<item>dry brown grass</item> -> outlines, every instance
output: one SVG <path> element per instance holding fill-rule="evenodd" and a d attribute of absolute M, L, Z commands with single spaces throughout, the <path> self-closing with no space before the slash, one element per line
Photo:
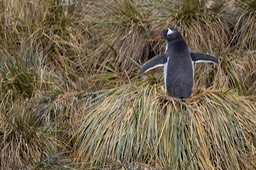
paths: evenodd
<path fill-rule="evenodd" d="M 104 169 L 136 169 L 185 169 L 255 169 L 256 125 L 255 109 L 256 95 L 256 68 L 255 53 L 253 12 L 238 4 L 239 16 L 229 20 L 232 15 L 222 12 L 226 7 L 221 5 L 221 8 L 210 8 L 195 0 L 174 1 L 150 0 L 116 0 L 76 1 L 77 4 L 64 4 L 59 0 L 34 1 L 2 0 L 0 6 L 0 169 Z M 215 54 L 221 62 L 218 66 L 200 64 L 196 66 L 194 91 L 190 99 L 184 103 L 171 98 L 164 100 L 162 71 L 157 70 L 148 74 L 142 78 L 138 73 L 140 65 L 149 59 L 164 52 L 165 44 L 152 39 L 169 25 L 179 29 L 193 51 L 200 51 Z"/>

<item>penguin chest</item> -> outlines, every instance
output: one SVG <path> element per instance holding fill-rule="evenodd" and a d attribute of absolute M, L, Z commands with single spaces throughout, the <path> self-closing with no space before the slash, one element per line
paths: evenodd
<path fill-rule="evenodd" d="M 165 88 L 166 90 L 171 96 L 183 99 L 187 98 L 191 95 L 193 86 L 193 76 L 194 72 L 193 68 L 193 64 L 189 56 L 188 57 L 178 58 L 179 59 L 170 57 L 169 56 L 168 61 L 164 66 L 164 70 Z"/>

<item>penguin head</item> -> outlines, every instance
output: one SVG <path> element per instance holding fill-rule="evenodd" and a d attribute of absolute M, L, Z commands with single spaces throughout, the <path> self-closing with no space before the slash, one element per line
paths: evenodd
<path fill-rule="evenodd" d="M 176 39 L 181 38 L 181 35 L 176 29 L 168 28 L 164 30 L 163 30 L 160 36 L 157 36 L 156 39 L 164 39 L 168 41 L 171 41 Z"/>

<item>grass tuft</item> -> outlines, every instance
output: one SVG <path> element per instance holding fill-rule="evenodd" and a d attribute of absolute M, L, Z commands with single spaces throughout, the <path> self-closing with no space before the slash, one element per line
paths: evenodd
<path fill-rule="evenodd" d="M 220 75 L 217 72 L 217 77 L 218 81 L 215 81 L 215 86 L 222 87 L 234 88 L 235 89 L 242 95 L 251 96 L 255 96 L 255 81 L 254 74 L 256 67 L 255 63 L 256 65 L 255 56 L 254 58 L 255 53 L 253 52 L 244 52 L 244 53 L 237 51 L 237 52 L 224 56 L 221 61 L 221 67 L 219 70 Z"/>
<path fill-rule="evenodd" d="M 26 167 L 32 166 L 36 162 L 38 162 L 42 159 L 56 152 L 58 146 L 61 142 L 56 139 L 54 130 L 52 127 L 51 122 L 47 121 L 47 117 L 45 117 L 48 108 L 37 105 L 33 103 L 29 103 L 24 104 L 22 99 L 18 100 L 14 103 L 4 103 L 9 102 L 8 98 L 11 97 L 10 93 L 7 93 L 1 103 L 0 121 L 1 123 L 0 130 L 1 128 L 0 143 L 1 153 L 0 157 L 1 163 L 1 169 L 9 168 L 16 169 L 20 169 Z"/>
<path fill-rule="evenodd" d="M 154 7 L 155 14 L 157 17 L 153 19 L 155 19 L 154 28 L 160 31 L 164 28 L 169 27 L 176 27 L 182 33 L 184 38 L 188 41 L 188 44 L 193 51 L 198 50 L 205 51 L 215 51 L 219 49 L 225 49 L 229 41 L 229 37 L 230 33 L 227 22 L 223 18 L 222 11 L 216 13 L 214 11 L 207 7 L 205 1 L 200 2 L 196 0 L 183 0 L 181 1 L 174 1 L 170 2 L 164 1 L 166 2 L 159 1 Z M 211 34 L 208 33 L 211 32 Z"/>
<path fill-rule="evenodd" d="M 121 87 L 97 105 L 85 111 L 83 118 L 77 130 L 75 130 L 77 137 L 76 145 L 75 162 L 80 162 L 79 168 L 88 167 L 125 168 L 137 166 L 142 167 L 144 162 L 151 168 L 161 167 L 164 169 L 181 169 L 185 168 L 194 169 L 217 168 L 224 169 L 228 167 L 232 167 L 232 169 L 251 169 L 256 166 L 253 162 L 255 145 L 254 146 L 256 120 L 255 113 L 256 109 L 252 102 L 249 102 L 246 98 L 233 93 L 219 90 L 209 90 L 201 89 L 200 93 L 194 90 L 194 95 L 185 103 L 176 100 L 172 98 L 164 99 L 157 85 L 150 86 L 144 85 L 139 87 L 135 85 L 126 85 Z"/>
<path fill-rule="evenodd" d="M 237 0 L 236 2 L 237 8 L 238 8 L 242 11 L 234 27 L 233 36 L 234 34 L 232 41 L 236 44 L 235 47 L 237 49 L 246 50 L 250 49 L 251 50 L 255 49 L 256 45 L 256 37 L 254 31 L 254 27 L 256 23 L 256 1 L 254 0 Z"/>
<path fill-rule="evenodd" d="M 255 149 L 256 145 L 255 119 L 256 86 L 255 35 L 254 26 L 255 6 L 254 1 L 234 1 L 240 3 L 231 3 L 225 0 L 211 1 L 185 0 L 180 1 L 146 0 L 101 0 L 87 1 L 37 0 L 15 1 L 2 0 L 0 4 L 0 160 L 0 169 L 147 169 L 256 169 Z M 182 33 L 192 51 L 205 52 L 215 55 L 220 61 L 218 65 L 208 64 L 198 64 L 195 68 L 195 82 L 193 94 L 185 103 L 170 97 L 165 98 L 163 87 L 163 75 L 159 68 L 142 77 L 138 72 L 140 66 L 154 56 L 164 53 L 165 44 L 152 39 L 167 27 L 175 27 Z"/>

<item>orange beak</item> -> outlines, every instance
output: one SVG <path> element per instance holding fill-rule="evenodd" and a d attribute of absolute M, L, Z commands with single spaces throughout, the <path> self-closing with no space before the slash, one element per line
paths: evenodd
<path fill-rule="evenodd" d="M 163 36 L 156 36 L 155 39 L 158 40 L 159 40 L 163 38 Z"/>

